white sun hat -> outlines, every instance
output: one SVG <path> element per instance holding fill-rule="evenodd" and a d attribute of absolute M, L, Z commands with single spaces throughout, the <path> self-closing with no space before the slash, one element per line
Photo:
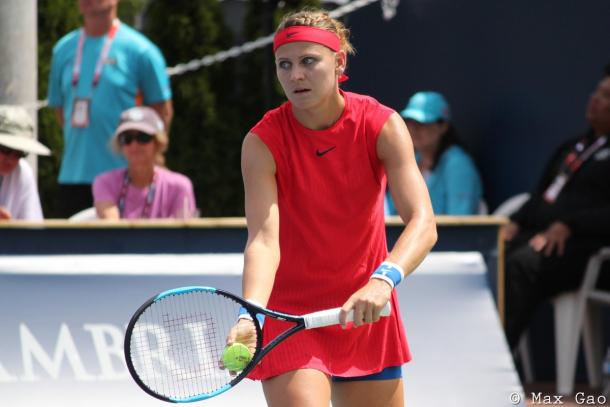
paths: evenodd
<path fill-rule="evenodd" d="M 0 105 L 0 145 L 15 150 L 40 155 L 51 155 L 51 150 L 39 142 L 34 137 L 34 127 L 32 119 L 24 108 L 20 106 L 6 105 Z"/>

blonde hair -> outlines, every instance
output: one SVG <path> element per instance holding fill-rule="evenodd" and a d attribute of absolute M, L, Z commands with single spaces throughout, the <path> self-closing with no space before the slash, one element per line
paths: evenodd
<path fill-rule="evenodd" d="M 167 151 L 169 143 L 169 138 L 165 132 L 158 132 L 151 134 L 154 138 L 156 146 L 155 164 L 159 166 L 165 167 L 165 152 Z M 119 142 L 119 138 L 120 134 L 118 134 L 114 137 L 113 137 L 110 144 L 113 151 L 117 153 L 121 153 L 121 146 Z"/>
<path fill-rule="evenodd" d="M 342 50 L 346 52 L 346 54 L 355 54 L 355 49 L 349 40 L 350 31 L 345 26 L 343 23 L 331 17 L 328 12 L 315 9 L 304 9 L 302 10 L 285 15 L 277 28 L 276 33 L 281 31 L 286 28 L 292 26 L 307 26 L 319 28 L 335 33 L 340 39 Z"/>

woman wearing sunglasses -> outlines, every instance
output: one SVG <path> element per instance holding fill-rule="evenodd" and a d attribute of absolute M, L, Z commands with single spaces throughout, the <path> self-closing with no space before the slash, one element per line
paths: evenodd
<path fill-rule="evenodd" d="M 163 122 L 155 111 L 148 107 L 135 107 L 122 112 L 119 125 L 111 141 L 112 148 L 124 156 L 128 164 L 127 168 L 116 169 L 103 173 L 96 178 L 92 186 L 95 206 L 98 217 L 104 219 L 170 218 L 192 218 L 196 209 L 192 183 L 189 178 L 179 173 L 171 171 L 164 167 L 164 153 L 167 149 L 168 141 Z"/>

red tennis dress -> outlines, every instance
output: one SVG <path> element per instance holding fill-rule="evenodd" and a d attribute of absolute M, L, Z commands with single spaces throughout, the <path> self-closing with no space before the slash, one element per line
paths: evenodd
<path fill-rule="evenodd" d="M 357 290 L 367 283 L 373 271 L 387 256 L 383 203 L 386 180 L 385 172 L 376 152 L 376 141 L 381 129 L 393 111 L 373 98 L 343 91 L 345 107 L 341 117 L 331 128 L 317 131 L 306 128 L 294 117 L 290 101 L 269 112 L 251 129 L 267 146 L 275 159 L 280 221 L 280 245 L 281 257 L 268 307 L 286 313 L 301 314 L 340 306 Z M 249 377 L 262 380 L 293 370 L 305 368 L 316 369 L 331 375 L 348 377 L 372 374 L 391 366 L 399 366 L 411 359 L 395 292 L 392 296 L 392 314 L 376 323 L 344 330 L 339 326 L 302 331 L 286 340 L 265 357 Z M 265 344 L 292 325 L 268 317 L 263 330 Z"/>

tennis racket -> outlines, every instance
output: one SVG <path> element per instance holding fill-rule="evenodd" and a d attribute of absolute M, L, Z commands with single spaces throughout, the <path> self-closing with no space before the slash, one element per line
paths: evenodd
<path fill-rule="evenodd" d="M 265 355 L 280 343 L 298 331 L 339 324 L 340 307 L 299 316 L 273 311 L 257 306 L 229 292 L 209 287 L 192 286 L 169 290 L 152 297 L 138 309 L 128 324 L 124 346 L 126 360 L 129 371 L 136 382 L 145 392 L 163 401 L 184 403 L 204 400 L 218 395 L 230 389 L 246 377 Z M 252 318 L 256 332 L 256 349 L 250 362 L 241 372 L 230 372 L 222 367 L 220 363 L 230 329 L 236 324 L 238 313 L 241 307 L 245 308 Z M 262 330 L 256 314 L 294 323 L 294 325 L 276 337 L 263 348 L 262 343 Z M 385 316 L 390 315 L 390 306 L 388 302 L 380 315 Z M 353 320 L 353 313 L 349 313 L 347 321 Z"/>

